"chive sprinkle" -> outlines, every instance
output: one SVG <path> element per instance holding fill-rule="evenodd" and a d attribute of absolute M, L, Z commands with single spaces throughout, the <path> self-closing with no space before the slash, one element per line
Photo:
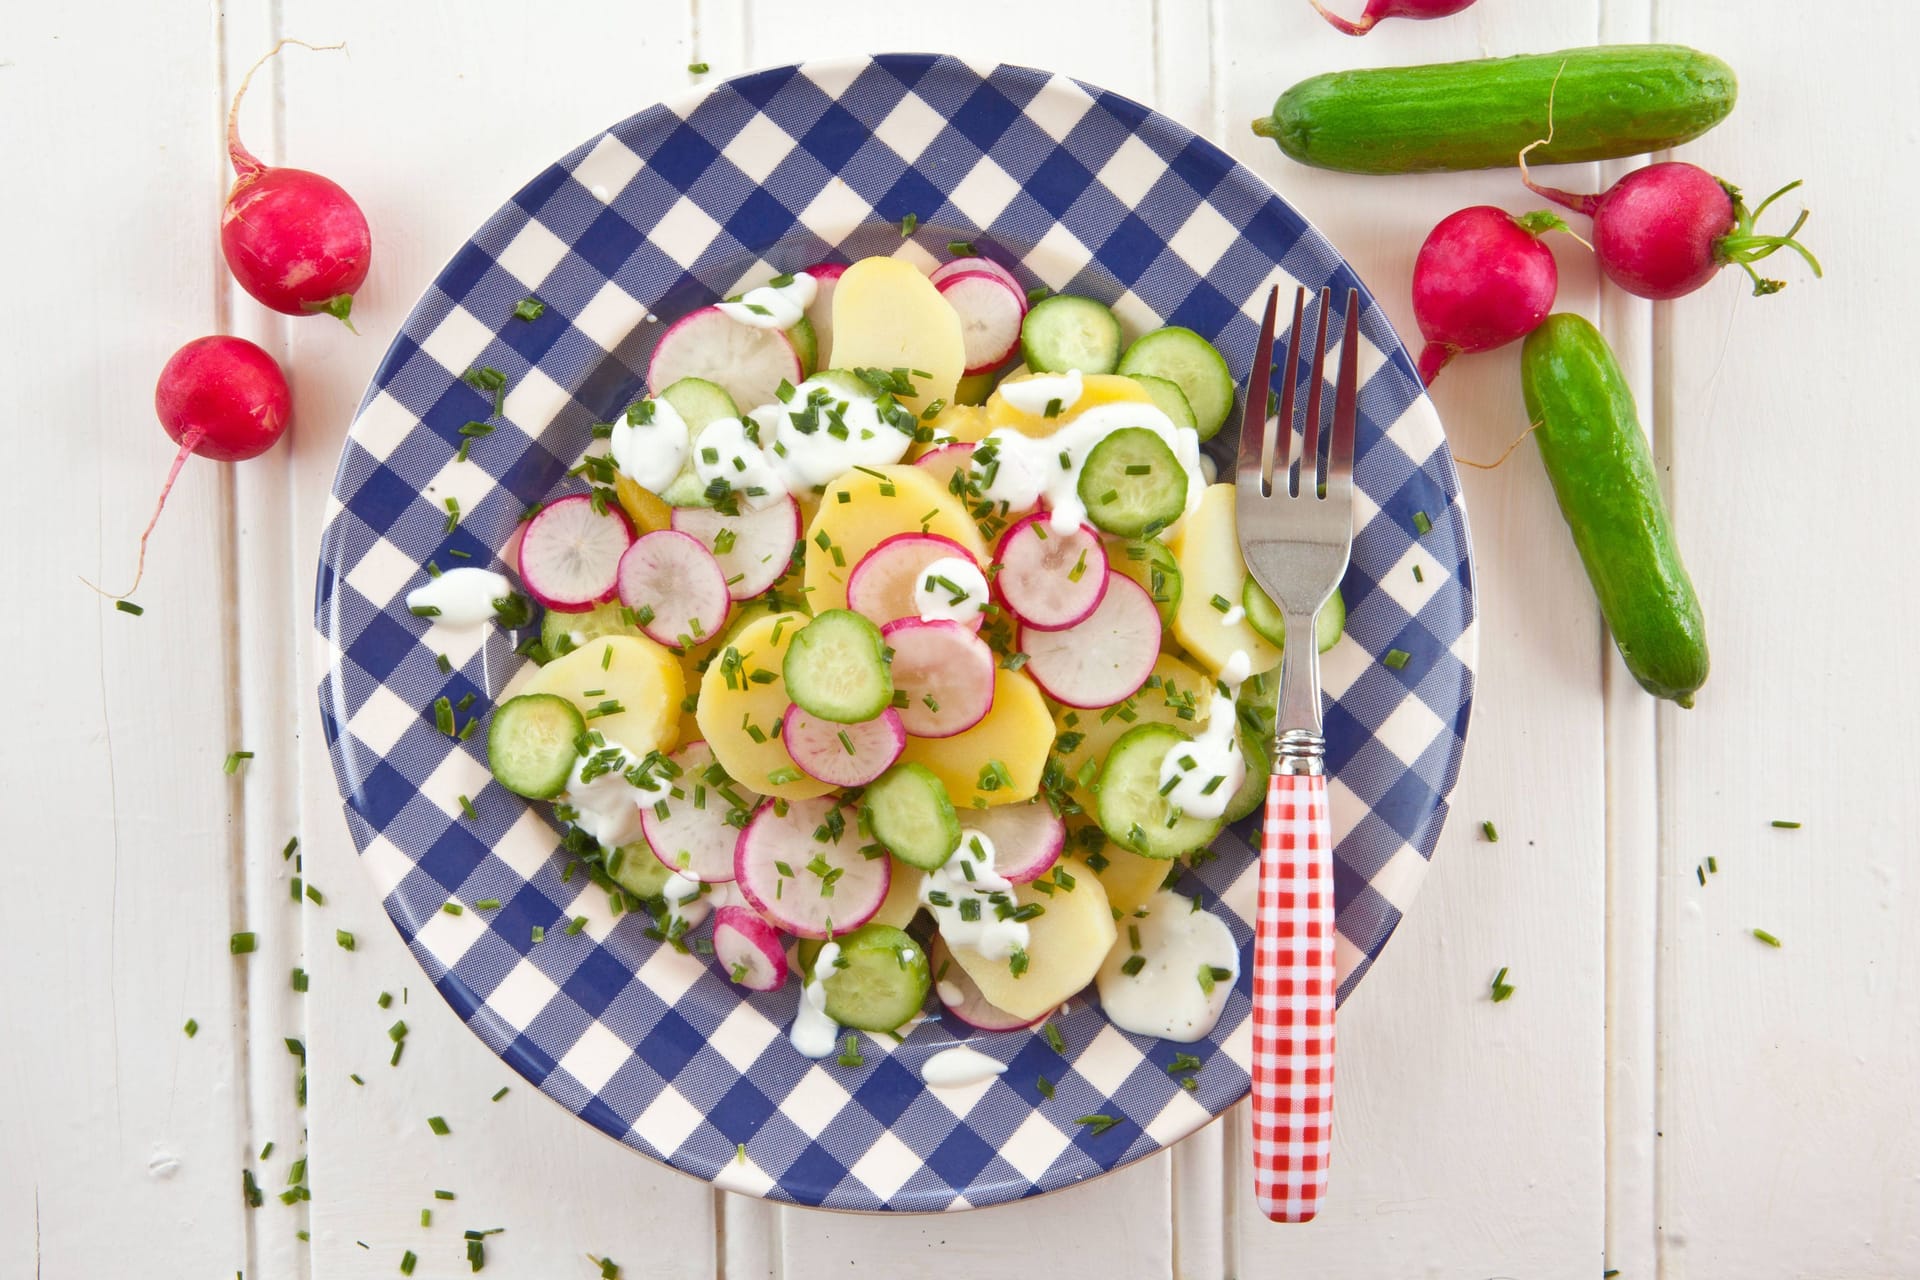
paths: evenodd
<path fill-rule="evenodd" d="M 1101 1134 L 1119 1122 L 1115 1117 L 1097 1113 L 1081 1116 L 1074 1122 L 1088 1128 L 1089 1132 L 1095 1135 Z"/>
<path fill-rule="evenodd" d="M 115 604 L 116 610 L 135 616 L 140 616 L 145 612 L 143 607 L 129 600 L 116 600 Z"/>
<path fill-rule="evenodd" d="M 403 1253 L 399 1265 L 399 1270 L 402 1275 L 411 1276 L 417 1263 L 417 1256 L 409 1249 Z"/>
<path fill-rule="evenodd" d="M 1754 938 L 1773 948 L 1779 948 L 1783 945 L 1780 939 L 1765 929 L 1755 928 L 1751 931 Z"/>
<path fill-rule="evenodd" d="M 531 322 L 537 320 L 544 314 L 545 306 L 544 302 L 535 297 L 529 296 L 516 303 L 512 313 L 515 318 L 525 322 Z"/>
<path fill-rule="evenodd" d="M 456 1197 L 454 1193 L 450 1191 L 436 1189 L 433 1194 L 436 1200 L 443 1201 L 454 1201 Z"/>
<path fill-rule="evenodd" d="M 1383 664 L 1392 669 L 1399 670 L 1404 668 L 1410 659 L 1410 654 L 1405 651 L 1396 648 L 1388 651 L 1382 659 Z"/>
<path fill-rule="evenodd" d="M 911 236 L 917 227 L 918 223 L 918 218 L 917 214 L 909 212 L 901 220 L 899 226 L 900 236 L 904 238 Z"/>
<path fill-rule="evenodd" d="M 1036 1077 L 1035 1084 L 1036 1090 L 1044 1100 L 1052 1100 L 1055 1095 L 1055 1089 L 1052 1083 L 1045 1077 Z"/>
<path fill-rule="evenodd" d="M 1055 1052 L 1064 1056 L 1066 1052 L 1066 1047 L 1062 1033 L 1055 1024 L 1050 1021 L 1044 1026 L 1044 1034 L 1050 1046 Z"/>
<path fill-rule="evenodd" d="M 695 62 L 688 64 L 687 69 L 690 74 L 697 75 L 703 75 L 708 73 L 710 69 L 709 64 L 705 62 Z"/>
<path fill-rule="evenodd" d="M 1516 988 L 1505 982 L 1506 976 L 1509 971 L 1507 967 L 1503 966 L 1494 977 L 1490 986 L 1490 997 L 1493 1003 L 1503 1002 L 1513 994 Z"/>
<path fill-rule="evenodd" d="M 1717 863 L 1717 857 L 1710 855 L 1707 860 L 1707 869 L 1709 873 L 1717 874 L 1718 870 Z"/>
<path fill-rule="evenodd" d="M 1423 510 L 1416 510 L 1412 518 L 1412 522 L 1419 535 L 1424 535 L 1432 530 L 1432 524 L 1430 518 Z"/>
<path fill-rule="evenodd" d="M 257 937 L 255 933 L 250 931 L 231 934 L 229 946 L 230 954 L 239 955 L 255 952 L 257 945 Z"/>
<path fill-rule="evenodd" d="M 245 750 L 234 750 L 229 753 L 224 762 L 224 772 L 230 776 L 237 773 L 243 762 L 254 758 L 254 752 Z"/>
<path fill-rule="evenodd" d="M 196 1019 L 189 1017 L 183 1026 L 183 1032 L 188 1038 L 192 1038 L 197 1035 L 199 1025 Z"/>
<path fill-rule="evenodd" d="M 1499 840 L 1499 835 L 1493 820 L 1487 820 L 1482 823 L 1482 829 L 1487 842 L 1496 844 Z"/>
<path fill-rule="evenodd" d="M 450 1132 L 450 1128 L 445 1120 L 441 1117 L 436 1115 L 428 1118 L 427 1123 L 430 1130 L 438 1136 L 447 1136 Z"/>
<path fill-rule="evenodd" d="M 1802 828 L 1802 823 L 1794 820 L 1788 820 L 1774 819 L 1770 824 L 1773 828 L 1794 830 Z"/>
<path fill-rule="evenodd" d="M 497 1092 L 492 1095 L 490 1100 L 496 1103 L 506 1096 L 509 1091 L 509 1086 L 502 1086 Z"/>
<path fill-rule="evenodd" d="M 356 937 L 349 931 L 342 929 L 336 929 L 336 943 L 341 949 L 352 952 L 356 947 Z"/>

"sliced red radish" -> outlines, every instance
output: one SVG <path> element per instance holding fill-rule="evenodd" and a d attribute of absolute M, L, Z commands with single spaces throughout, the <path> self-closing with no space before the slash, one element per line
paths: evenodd
<path fill-rule="evenodd" d="M 971 375 L 989 371 L 1005 363 L 1018 348 L 1025 309 L 1024 296 L 998 275 L 982 271 L 956 273 L 937 283 L 938 291 L 960 317 L 965 354 L 966 374 Z"/>
<path fill-rule="evenodd" d="M 1027 883 L 1037 879 L 1054 865 L 1064 849 L 1065 823 L 1045 802 L 1029 802 L 967 812 L 962 818 L 963 824 L 980 832 L 991 840 L 995 853 L 995 871 L 1013 883 Z"/>
<path fill-rule="evenodd" d="M 660 339 L 651 357 L 647 378 L 649 386 L 657 391 L 685 377 L 698 377 L 715 383 L 728 392 L 742 413 L 775 401 L 775 391 L 783 380 L 797 385 L 803 378 L 801 360 L 783 331 L 746 325 L 729 317 L 713 305 L 690 313 L 672 325 Z"/>
<path fill-rule="evenodd" d="M 727 515 L 709 507 L 673 507 L 670 524 L 675 531 L 691 535 L 713 554 L 725 577 L 730 597 L 739 602 L 762 594 L 788 569 L 802 530 L 800 506 L 789 496 L 777 503 L 756 511 L 742 507 L 738 515 Z"/>
<path fill-rule="evenodd" d="M 897 619 L 919 616 L 914 597 L 920 574 L 934 561 L 957 557 L 972 563 L 972 554 L 954 540 L 935 534 L 903 533 L 887 537 L 860 559 L 847 580 L 848 606 L 880 627 Z M 978 629 L 979 620 L 976 616 L 972 629 Z"/>
<path fill-rule="evenodd" d="M 1157 610 L 1145 588 L 1123 574 L 1111 573 L 1105 597 L 1086 620 L 1066 630 L 1053 631 L 1021 627 L 1017 647 L 1029 657 L 1023 669 L 1056 701 L 1076 708 L 1103 708 L 1123 701 L 1137 691 L 1150 675 L 1161 644 L 1161 624 Z"/>
<path fill-rule="evenodd" d="M 680 747 L 669 758 L 681 771 L 667 782 L 679 796 L 670 794 L 657 804 L 640 806 L 643 834 L 654 855 L 668 868 L 704 883 L 724 883 L 734 879 L 733 854 L 739 831 L 726 820 L 732 806 L 703 775 L 716 764 L 714 754 L 704 741 L 695 740 Z"/>
<path fill-rule="evenodd" d="M 721 907 L 715 912 L 712 934 L 713 951 L 716 962 L 734 983 L 748 990 L 763 992 L 778 990 L 787 980 L 789 967 L 779 934 L 771 925 L 748 907 L 733 905 Z"/>
<path fill-rule="evenodd" d="M 994 703 L 994 655 L 984 640 L 963 624 L 946 620 L 930 621 L 917 618 L 901 618 L 881 628 L 886 644 L 894 650 L 891 672 L 896 691 L 905 695 L 905 705 L 898 708 L 907 733 L 922 738 L 950 738 L 981 722 Z"/>
<path fill-rule="evenodd" d="M 937 287 L 953 276 L 970 273 L 984 273 L 993 275 L 1000 279 L 1020 297 L 1023 311 L 1026 309 L 1026 289 L 1009 269 L 990 259 L 979 256 L 969 256 L 952 260 L 934 269 L 929 276 L 930 282 Z"/>
<path fill-rule="evenodd" d="M 1003 534 L 995 555 L 1000 567 L 995 582 L 1003 602 L 1031 629 L 1043 631 L 1068 629 L 1091 617 L 1105 595 L 1109 576 L 1105 547 L 1096 531 L 1085 525 L 1065 535 L 1052 530 L 1049 513 L 1040 512 L 1020 520 Z"/>
<path fill-rule="evenodd" d="M 890 707 L 872 720 L 849 724 L 835 723 L 814 716 L 797 706 L 791 706 L 781 720 L 783 743 L 796 764 L 811 777 L 839 787 L 863 786 L 878 777 L 899 757 L 905 746 L 907 734 L 899 712 Z"/>
<path fill-rule="evenodd" d="M 712 553 L 693 535 L 673 530 L 656 530 L 635 540 L 620 558 L 618 568 L 618 591 L 622 604 L 635 612 L 642 630 L 659 644 L 683 648 L 718 635 L 731 608 L 726 576 Z"/>
<path fill-rule="evenodd" d="M 622 556 L 633 540 L 633 531 L 623 511 L 610 504 L 597 511 L 588 495 L 572 495 L 549 502 L 523 527 L 517 561 L 519 574 L 529 593 L 543 606 L 561 612 L 584 612 L 616 594 Z"/>
<path fill-rule="evenodd" d="M 954 493 L 953 476 L 970 466 L 975 445 L 971 443 L 955 442 L 933 448 L 915 460 L 915 465 L 929 471 L 945 491 Z"/>
<path fill-rule="evenodd" d="M 734 855 L 736 882 L 751 906 L 786 931 L 803 938 L 823 938 L 853 929 L 871 918 L 885 899 L 890 885 L 891 859 L 883 855 L 869 858 L 861 850 L 866 841 L 857 833 L 855 812 L 828 796 L 804 800 L 764 802 L 739 836 Z"/>
<path fill-rule="evenodd" d="M 807 317 L 815 331 L 817 342 L 816 365 L 819 369 L 831 368 L 832 324 L 832 300 L 840 277 L 846 270 L 846 264 L 821 263 L 805 269 L 805 273 L 813 277 L 817 283 L 814 303 L 808 308 Z"/>
<path fill-rule="evenodd" d="M 936 975 L 935 990 L 943 1008 L 968 1026 L 988 1032 L 1009 1031 L 1039 1025 L 1049 1014 L 1030 1020 L 1022 1019 L 992 1004 L 960 965 L 952 960 L 951 953 L 944 940 L 936 936 L 928 958 L 932 973 Z"/>

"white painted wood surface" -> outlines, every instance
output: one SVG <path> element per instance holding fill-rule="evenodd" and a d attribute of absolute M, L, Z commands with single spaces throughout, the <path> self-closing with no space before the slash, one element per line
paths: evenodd
<path fill-rule="evenodd" d="M 15 450 L 5 528 L 14 560 L 14 734 L 0 746 L 11 839 L 0 864 L 0 1276 L 96 1277 L 118 1257 L 155 1276 L 388 1277 L 411 1249 L 422 1277 L 466 1274 L 461 1230 L 489 1227 L 488 1275 L 585 1278 L 608 1255 L 634 1276 L 811 1278 L 871 1266 L 937 1279 L 1015 1267 L 1061 1277 L 1280 1277 L 1909 1276 L 1920 1272 L 1920 981 L 1910 728 L 1920 689 L 1908 651 L 1920 622 L 1899 537 L 1919 456 L 1905 396 L 1920 270 L 1901 246 L 1903 213 L 1920 199 L 1907 55 L 1920 21 L 1897 0 L 1856 0 L 1849 22 L 1813 20 L 1788 1 L 1488 0 L 1448 23 L 1387 25 L 1363 42 L 1336 37 L 1298 0 L 973 0 L 962 13 L 844 0 L 551 5 L 157 1 L 82 17 L 16 7 L 0 34 L 0 218 L 11 271 L 0 401 Z M 1333 236 L 1410 334 L 1405 282 L 1430 224 L 1465 203 L 1535 204 L 1507 173 L 1378 181 L 1305 171 L 1245 130 L 1281 87 L 1311 72 L 1649 38 L 1698 43 L 1739 67 L 1744 99 L 1732 122 L 1683 154 L 1759 191 L 1803 175 L 1829 280 L 1757 302 L 1731 277 L 1684 303 L 1656 308 L 1603 288 L 1583 250 L 1562 242 L 1562 303 L 1603 323 L 1636 385 L 1711 623 L 1717 669 L 1696 711 L 1652 706 L 1613 657 L 1530 445 L 1499 471 L 1466 473 L 1484 611 L 1481 688 L 1455 814 L 1417 907 L 1344 1014 L 1333 1200 L 1312 1227 L 1272 1228 L 1251 1212 L 1235 1120 L 1096 1186 L 959 1219 L 879 1220 L 771 1209 L 674 1176 L 587 1129 L 517 1080 L 430 994 L 356 869 L 314 715 L 310 610 L 320 511 L 347 418 L 388 338 L 444 258 L 524 179 L 591 132 L 688 84 L 691 61 L 723 75 L 796 58 L 907 47 L 1048 65 L 1156 104 L 1253 165 Z M 354 336 L 328 321 L 271 317 L 228 283 L 215 247 L 224 105 L 244 68 L 280 34 L 350 44 L 347 56 L 293 53 L 256 82 L 245 125 L 256 151 L 342 180 L 369 212 L 377 250 Z M 151 380 L 179 342 L 222 329 L 262 341 L 292 374 L 298 421 L 289 445 L 240 468 L 191 463 L 157 536 L 140 619 L 113 612 L 74 579 L 121 582 L 170 449 L 151 421 Z M 1511 354 L 1457 363 L 1436 393 L 1459 454 L 1490 459 L 1524 426 Z M 292 834 L 325 904 L 292 904 Z M 312 1202 L 280 1204 L 291 1160 L 306 1156 Z M 308 1106 L 297 1107 L 291 1036 L 309 1049 Z M 1519 992 L 1496 1008 L 1484 992 L 1503 964 Z M 254 1169 L 268 1202 L 243 1208 L 239 1170 Z M 256 930 L 260 951 L 230 959 L 226 936 Z M 402 1065 L 387 1065 L 395 1019 L 409 1025 Z M 257 752 L 235 780 L 219 768 L 234 747 Z M 1559 174 L 1568 186 L 1605 181 L 1596 166 Z"/>

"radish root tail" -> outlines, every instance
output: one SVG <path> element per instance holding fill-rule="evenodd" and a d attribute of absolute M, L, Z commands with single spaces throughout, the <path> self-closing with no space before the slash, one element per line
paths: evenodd
<path fill-rule="evenodd" d="M 1497 469 L 1507 461 L 1522 442 L 1534 431 L 1543 424 L 1539 420 L 1532 423 L 1510 443 L 1500 455 L 1493 462 L 1478 462 L 1455 455 L 1455 461 L 1460 465 L 1479 470 L 1488 471 Z"/>
<path fill-rule="evenodd" d="M 1762 277 L 1752 265 L 1783 248 L 1790 249 L 1801 256 L 1811 268 L 1816 278 L 1823 278 L 1824 273 L 1818 260 L 1796 237 L 1809 218 L 1809 211 L 1803 208 L 1785 235 L 1762 235 L 1755 230 L 1758 220 L 1774 202 L 1802 185 L 1801 180 L 1795 180 L 1768 196 L 1756 208 L 1748 209 L 1738 188 L 1722 181 L 1722 186 L 1732 201 L 1736 222 L 1735 229 L 1715 244 L 1715 256 L 1720 262 L 1737 265 L 1749 275 L 1754 285 L 1754 296 L 1767 296 L 1779 292 L 1787 286 L 1785 281 Z"/>
<path fill-rule="evenodd" d="M 249 151 L 240 141 L 237 124 L 240 108 L 255 73 L 289 44 L 315 51 L 345 51 L 345 42 L 317 46 L 297 39 L 286 38 L 279 41 L 253 64 L 245 74 L 232 101 L 227 122 L 227 143 L 230 159 L 240 179 L 247 179 L 265 171 L 268 167 Z"/>
<path fill-rule="evenodd" d="M 168 497 L 187 459 L 192 455 L 207 433 L 203 428 L 193 428 L 184 433 L 178 451 L 169 471 L 150 520 L 140 536 L 135 578 L 130 586 L 122 592 L 109 592 L 83 577 L 81 581 L 93 591 L 108 599 L 121 600 L 131 596 L 138 588 L 143 577 L 145 556 L 149 539 L 156 526 Z"/>
<path fill-rule="evenodd" d="M 1590 217 L 1597 207 L 1600 198 L 1596 195 L 1575 193 L 1536 184 L 1531 177 L 1528 162 L 1528 155 L 1537 148 L 1551 145 L 1555 132 L 1555 108 L 1558 85 L 1567 64 L 1563 61 L 1552 82 L 1547 107 L 1547 135 L 1535 140 L 1518 152 L 1518 165 L 1523 184 L 1542 197 Z"/>
<path fill-rule="evenodd" d="M 1376 18 L 1364 17 L 1357 23 L 1343 18 L 1331 12 L 1318 0 L 1311 0 L 1312 5 L 1319 14 L 1338 31 L 1349 36 L 1364 36 L 1375 26 Z"/>

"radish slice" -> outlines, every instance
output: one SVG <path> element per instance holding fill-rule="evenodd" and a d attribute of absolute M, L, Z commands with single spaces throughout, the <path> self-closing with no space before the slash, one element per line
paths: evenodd
<path fill-rule="evenodd" d="M 801 532 L 801 516 L 798 504 L 791 498 L 759 510 L 742 508 L 740 515 L 726 515 L 710 507 L 673 507 L 670 527 L 695 538 L 713 554 L 723 572 L 730 597 L 737 602 L 763 594 L 788 568 Z M 724 539 L 728 549 L 718 550 Z"/>
<path fill-rule="evenodd" d="M 778 990 L 787 981 L 789 966 L 776 929 L 747 907 L 733 905 L 720 908 L 714 915 L 712 938 L 714 959 L 736 984 L 748 990 L 763 992 Z"/>
<path fill-rule="evenodd" d="M 953 476 L 970 466 L 975 445 L 971 443 L 958 442 L 942 445 L 930 450 L 916 459 L 914 465 L 927 470 L 938 482 L 944 491 L 953 492 Z"/>
<path fill-rule="evenodd" d="M 934 269 L 928 277 L 937 288 L 946 280 L 960 274 L 979 273 L 991 274 L 1001 280 L 1020 298 L 1023 312 L 1026 308 L 1026 289 L 1009 269 L 990 259 L 979 256 L 970 256 L 952 260 Z"/>
<path fill-rule="evenodd" d="M 1062 820 L 1045 802 L 1028 802 L 969 812 L 963 816 L 963 825 L 974 828 L 991 840 L 995 851 L 995 872 L 1014 883 L 1026 883 L 1036 880 L 1054 865 L 1064 849 L 1066 828 Z"/>
<path fill-rule="evenodd" d="M 697 740 L 682 746 L 668 758 L 681 770 L 671 781 L 672 788 L 682 793 L 677 797 L 670 795 L 663 801 L 664 807 L 641 805 L 641 822 L 644 836 L 655 857 L 670 869 L 705 883 L 724 883 L 734 879 L 733 853 L 740 832 L 726 820 L 731 806 L 703 775 L 716 764 L 714 755 L 705 742 Z"/>
<path fill-rule="evenodd" d="M 966 362 L 965 374 L 971 375 L 989 371 L 1007 362 L 1019 344 L 1025 307 L 1024 296 L 999 276 L 982 271 L 953 274 L 937 284 L 939 292 L 960 317 Z"/>
<path fill-rule="evenodd" d="M 871 918 L 885 899 L 890 885 L 891 858 L 865 856 L 852 807 L 840 807 L 831 796 L 794 801 L 769 801 L 761 805 L 739 837 L 734 856 L 736 880 L 749 904 L 786 931 L 803 938 L 823 938 L 853 929 Z M 832 838 L 829 819 L 838 813 L 839 838 Z"/>
<path fill-rule="evenodd" d="M 1050 1015 L 1042 1014 L 1039 1018 L 1024 1020 L 993 1005 L 960 965 L 952 961 L 951 953 L 944 940 L 936 936 L 929 957 L 930 971 L 939 976 L 935 988 L 942 1007 L 968 1026 L 988 1032 L 1010 1031 L 1037 1025 Z"/>
<path fill-rule="evenodd" d="M 1066 630 L 1050 631 L 1021 627 L 1017 647 L 1030 657 L 1024 669 L 1054 700 L 1076 708 L 1103 708 L 1122 702 L 1138 690 L 1151 673 L 1161 642 L 1160 617 L 1146 589 L 1123 574 L 1111 573 L 1104 599 L 1086 620 Z"/>
<path fill-rule="evenodd" d="M 902 533 L 885 538 L 857 562 L 847 581 L 848 606 L 881 627 L 897 619 L 916 617 L 915 590 L 921 573 L 936 560 L 957 557 L 972 563 L 972 554 L 954 540 L 934 534 Z M 981 622 L 977 614 L 971 628 L 977 630 Z"/>
<path fill-rule="evenodd" d="M 523 528 L 517 561 L 519 574 L 528 591 L 543 606 L 561 612 L 584 612 L 613 597 L 617 589 L 622 556 L 633 540 L 633 531 L 624 513 L 614 505 L 597 512 L 587 495 L 571 495 L 546 504 Z"/>
<path fill-rule="evenodd" d="M 1073 627 L 1092 615 L 1106 594 L 1109 576 L 1105 547 L 1097 533 L 1086 524 L 1064 536 L 1052 530 L 1048 513 L 1040 512 L 1022 519 L 1004 533 L 995 554 L 1000 567 L 995 581 L 1003 602 L 1030 628 L 1040 631 L 1056 631 Z"/>
<path fill-rule="evenodd" d="M 726 577 L 714 555 L 692 535 L 672 530 L 659 530 L 640 537 L 629 546 L 618 562 L 618 592 L 622 603 L 637 614 L 642 630 L 652 639 L 665 646 L 685 648 L 719 634 L 731 607 Z"/>
<path fill-rule="evenodd" d="M 899 713 L 890 706 L 874 719 L 845 725 L 816 717 L 797 706 L 791 706 L 782 719 L 782 740 L 789 754 L 801 769 L 816 779 L 840 787 L 863 786 L 878 777 L 899 757 L 905 746 L 907 733 Z"/>
<path fill-rule="evenodd" d="M 987 644 L 969 628 L 955 621 L 903 618 L 883 626 L 882 635 L 894 652 L 891 670 L 895 691 L 905 693 L 906 703 L 898 709 L 907 732 L 918 738 L 946 738 L 978 725 L 993 705 L 995 681 L 993 653 Z"/>
<path fill-rule="evenodd" d="M 820 369 L 831 368 L 833 298 L 840 276 L 846 271 L 846 264 L 821 263 L 804 269 L 816 282 L 816 293 L 813 305 L 808 309 L 807 316 L 815 331 L 817 343 L 816 365 Z"/>
<path fill-rule="evenodd" d="M 803 378 L 801 360 L 783 331 L 756 327 L 735 321 L 712 305 L 690 313 L 672 325 L 660 339 L 652 355 L 647 374 L 648 385 L 656 392 L 685 377 L 699 377 L 725 389 L 742 412 L 774 402 L 776 389 L 783 380 L 797 385 Z"/>

